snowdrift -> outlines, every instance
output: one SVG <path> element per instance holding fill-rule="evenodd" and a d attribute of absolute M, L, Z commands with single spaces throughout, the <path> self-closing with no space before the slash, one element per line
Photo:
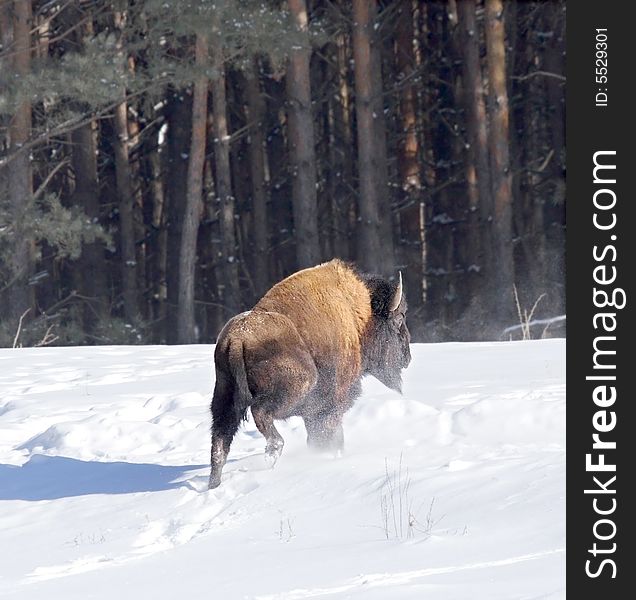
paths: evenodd
<path fill-rule="evenodd" d="M 309 453 L 301 419 L 278 423 L 287 445 L 274 470 L 264 461 L 264 441 L 250 419 L 235 437 L 220 489 L 208 491 L 209 403 L 213 386 L 212 346 L 46 348 L 0 351 L 0 597 L 22 599 L 171 599 L 179 597 L 270 600 L 311 598 L 420 599 L 499 599 L 564 598 L 565 590 L 565 340 L 414 345 L 412 365 L 405 373 L 402 397 L 370 378 L 364 381 L 362 397 L 344 419 L 346 454 L 340 458 Z"/>

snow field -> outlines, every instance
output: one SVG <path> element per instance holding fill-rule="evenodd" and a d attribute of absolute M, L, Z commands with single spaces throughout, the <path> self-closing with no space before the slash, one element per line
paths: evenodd
<path fill-rule="evenodd" d="M 212 346 L 45 348 L 0 351 L 0 598 L 165 598 L 210 596 L 232 599 L 355 598 L 525 599 L 565 597 L 565 340 L 527 342 L 414 345 L 402 397 L 370 378 L 364 380 L 363 394 L 344 421 L 346 453 L 340 458 L 309 453 L 305 445 L 305 429 L 300 418 L 276 423 L 287 445 L 273 470 L 264 461 L 264 442 L 250 418 L 236 435 L 219 489 L 208 491 L 209 405 L 213 384 Z"/>

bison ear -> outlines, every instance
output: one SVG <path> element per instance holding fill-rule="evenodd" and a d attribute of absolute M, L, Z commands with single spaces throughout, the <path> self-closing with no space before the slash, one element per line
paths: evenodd
<path fill-rule="evenodd" d="M 401 270 L 399 274 L 398 284 L 396 290 L 392 299 L 389 307 L 389 311 L 392 312 L 396 310 L 399 306 L 401 302 L 403 290 L 402 277 Z"/>

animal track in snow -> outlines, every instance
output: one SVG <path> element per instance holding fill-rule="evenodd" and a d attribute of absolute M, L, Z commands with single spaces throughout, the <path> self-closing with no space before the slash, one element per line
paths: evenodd
<path fill-rule="evenodd" d="M 210 532 L 215 525 L 226 527 L 244 522 L 250 516 L 243 512 L 241 508 L 232 508 L 236 501 L 256 489 L 258 485 L 253 476 L 234 471 L 221 489 L 207 491 L 207 477 L 203 488 L 203 481 L 198 481 L 196 486 L 192 484 L 182 491 L 182 496 L 170 512 L 170 517 L 154 520 L 147 525 L 133 544 L 135 554 L 150 554 L 187 543 L 200 536 Z M 203 476 L 195 479 L 203 480 Z"/>

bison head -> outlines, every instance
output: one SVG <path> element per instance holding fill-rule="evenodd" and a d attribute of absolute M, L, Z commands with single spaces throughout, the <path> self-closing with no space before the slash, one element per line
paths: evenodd
<path fill-rule="evenodd" d="M 409 365 L 411 360 L 410 349 L 410 335 L 405 320 L 406 308 L 406 301 L 403 292 L 401 272 L 397 283 L 393 283 L 374 277 L 367 279 L 366 284 L 369 289 L 371 298 L 372 317 L 368 326 L 363 344 L 364 372 L 373 376 L 388 387 L 401 393 L 402 382 L 401 371 Z"/>

